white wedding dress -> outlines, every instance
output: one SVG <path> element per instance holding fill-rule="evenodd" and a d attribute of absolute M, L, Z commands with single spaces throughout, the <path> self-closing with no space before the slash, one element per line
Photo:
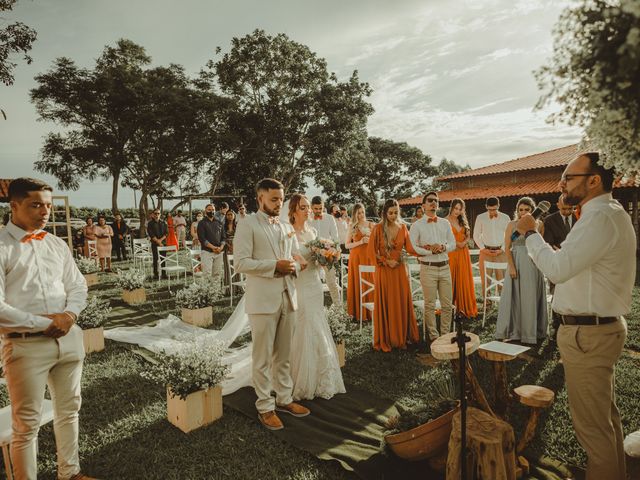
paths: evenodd
<path fill-rule="evenodd" d="M 297 275 L 296 286 L 298 305 L 294 334 L 292 341 L 290 358 L 292 379 L 294 384 L 293 396 L 294 400 L 311 399 L 318 397 L 329 399 L 337 393 L 346 393 L 335 344 L 333 340 L 324 309 L 324 294 L 318 266 L 310 260 L 311 254 L 305 243 L 316 238 L 317 234 L 314 229 L 297 234 L 301 253 L 308 262 L 308 267 Z"/>

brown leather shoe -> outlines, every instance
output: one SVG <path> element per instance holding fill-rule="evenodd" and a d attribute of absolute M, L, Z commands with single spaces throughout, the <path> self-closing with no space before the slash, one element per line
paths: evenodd
<path fill-rule="evenodd" d="M 260 413 L 259 411 L 258 416 L 259 420 L 264 427 L 270 430 L 280 430 L 284 428 L 284 426 L 282 422 L 274 411 L 267 411 L 269 412 Z"/>
<path fill-rule="evenodd" d="M 304 417 L 310 414 L 310 410 L 303 406 L 294 402 L 292 402 L 286 405 L 277 405 L 276 408 L 277 411 L 284 412 L 288 413 L 296 417 Z"/>
<path fill-rule="evenodd" d="M 69 479 L 70 480 L 98 480 L 97 478 L 93 477 L 91 477 L 80 472 Z"/>

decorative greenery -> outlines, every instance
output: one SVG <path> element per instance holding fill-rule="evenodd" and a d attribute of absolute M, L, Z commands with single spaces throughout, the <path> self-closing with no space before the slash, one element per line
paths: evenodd
<path fill-rule="evenodd" d="M 84 257 L 79 257 L 75 259 L 76 265 L 77 265 L 79 270 L 83 275 L 90 274 L 98 272 L 98 267 L 95 260 Z"/>
<path fill-rule="evenodd" d="M 187 287 L 177 292 L 175 299 L 177 308 L 194 309 L 204 308 L 212 305 L 222 296 L 222 290 L 219 282 L 215 282 L 208 280 L 202 280 L 193 283 Z"/>
<path fill-rule="evenodd" d="M 333 304 L 330 308 L 325 308 L 328 322 L 331 332 L 333 338 L 336 343 L 340 343 L 347 337 L 349 332 L 348 327 L 349 324 L 352 320 L 346 311 L 343 305 L 337 304 Z"/>
<path fill-rule="evenodd" d="M 169 386 L 174 395 L 178 395 L 183 400 L 191 393 L 201 390 L 205 390 L 214 387 L 224 380 L 230 370 L 230 366 L 220 362 L 225 349 L 223 342 L 213 340 L 208 336 L 194 335 L 181 338 L 185 346 L 173 355 L 163 354 L 159 355 L 158 361 L 140 373 L 142 377 L 160 385 Z"/>
<path fill-rule="evenodd" d="M 322 238 L 318 238 L 309 241 L 305 244 L 311 252 L 311 260 L 316 262 L 318 264 L 329 269 L 337 269 L 340 263 L 341 252 L 334 241 Z"/>
<path fill-rule="evenodd" d="M 124 290 L 132 291 L 144 287 L 144 283 L 146 276 L 144 270 L 140 270 L 132 268 L 128 270 L 118 270 L 117 275 L 116 281 L 116 285 L 120 288 Z"/>
<path fill-rule="evenodd" d="M 84 330 L 102 327 L 106 322 L 111 311 L 112 310 L 108 301 L 94 295 L 90 295 L 88 298 L 86 307 L 80 314 L 76 322 L 79 327 Z"/>

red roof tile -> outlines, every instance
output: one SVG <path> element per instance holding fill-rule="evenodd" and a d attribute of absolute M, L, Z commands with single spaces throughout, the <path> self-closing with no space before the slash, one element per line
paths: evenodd
<path fill-rule="evenodd" d="M 579 143 L 556 149 L 516 159 L 501 163 L 457 173 L 439 178 L 440 181 L 453 179 L 479 176 L 509 172 L 535 169 L 565 166 L 571 160 L 581 151 L 589 151 L 588 148 L 579 149 Z"/>

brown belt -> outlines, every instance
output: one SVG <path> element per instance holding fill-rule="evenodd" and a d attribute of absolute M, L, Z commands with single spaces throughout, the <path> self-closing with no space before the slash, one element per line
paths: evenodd
<path fill-rule="evenodd" d="M 485 244 L 485 249 L 492 251 L 501 250 L 501 247 L 499 246 L 486 246 Z"/>
<path fill-rule="evenodd" d="M 617 321 L 620 317 L 609 317 L 587 316 L 582 316 L 560 315 L 561 322 L 565 325 L 599 325 L 612 323 Z"/>
<path fill-rule="evenodd" d="M 435 262 L 429 262 L 419 261 L 420 264 L 427 266 L 442 267 L 448 265 L 449 262 L 447 261 Z"/>
<path fill-rule="evenodd" d="M 26 332 L 24 333 L 14 332 L 3 335 L 8 338 L 23 338 L 21 339 L 32 337 L 36 337 L 45 336 L 43 331 L 39 332 Z"/>

